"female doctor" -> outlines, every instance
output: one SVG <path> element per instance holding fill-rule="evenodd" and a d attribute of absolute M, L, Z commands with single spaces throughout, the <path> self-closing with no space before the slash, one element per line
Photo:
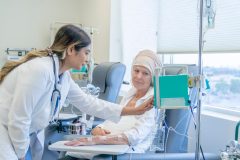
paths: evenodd
<path fill-rule="evenodd" d="M 54 121 L 60 109 L 66 98 L 68 98 L 69 102 L 85 113 L 116 122 L 120 121 L 120 116 L 127 115 L 137 115 L 142 114 L 152 108 L 153 99 L 151 98 L 140 106 L 136 108 L 125 106 L 126 107 L 100 100 L 85 94 L 71 78 L 68 70 L 72 68 L 79 69 L 86 63 L 88 55 L 90 51 L 89 46 L 91 42 L 89 37 L 84 31 L 77 27 L 72 25 L 67 25 L 60 28 L 51 47 L 45 50 L 30 52 L 18 62 L 7 62 L 1 70 L 0 75 L 0 150 L 1 148 L 0 159 L 24 160 L 29 147 L 31 150 L 33 160 L 41 159 L 42 148 L 37 148 L 37 134 L 45 128 L 49 123 Z M 38 156 L 33 156 L 38 153 Z"/>

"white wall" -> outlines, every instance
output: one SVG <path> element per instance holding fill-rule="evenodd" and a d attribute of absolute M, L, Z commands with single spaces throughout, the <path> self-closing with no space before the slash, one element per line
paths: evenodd
<path fill-rule="evenodd" d="M 121 34 L 122 42 L 122 62 L 127 65 L 127 68 L 125 76 L 126 80 L 130 80 L 130 73 L 132 61 L 136 55 L 139 51 L 145 49 L 149 49 L 155 51 L 156 51 L 157 45 L 156 46 L 157 38 L 156 34 L 157 30 L 157 19 L 158 5 L 158 1 L 154 0 L 147 0 L 149 1 L 141 0 L 121 0 L 121 13 L 120 11 L 121 19 L 121 28 L 122 36 Z"/>
<path fill-rule="evenodd" d="M 238 120 L 239 122 L 239 117 L 231 116 L 224 114 L 216 113 L 208 111 L 204 111 L 202 112 L 201 121 L 201 142 L 200 142 L 202 146 L 204 152 L 207 152 L 219 154 L 221 150 L 224 150 L 231 140 L 234 140 L 235 133 L 235 129 L 237 122 Z M 193 122 L 190 126 L 188 135 L 193 138 L 189 140 L 189 152 L 195 152 L 196 142 L 196 133 L 194 129 Z"/>
<path fill-rule="evenodd" d="M 132 61 L 137 53 L 141 50 L 145 49 L 149 49 L 155 51 L 156 51 L 157 38 L 156 34 L 157 30 L 157 23 L 158 1 L 154 0 L 144 1 L 146 0 L 130 0 L 132 1 L 124 0 L 111 0 L 111 7 L 110 30 L 110 50 L 109 61 L 119 61 L 123 63 L 127 66 L 124 80 L 130 81 L 130 77 L 131 65 Z"/>
<path fill-rule="evenodd" d="M 122 62 L 123 60 L 123 59 L 122 52 L 123 54 L 122 47 L 122 39 L 121 14 L 121 1 L 119 0 L 111 0 L 110 25 L 110 37 L 109 60 L 113 62 Z"/>
<path fill-rule="evenodd" d="M 1 55 L 0 60 L 0 66 L 2 65 L 3 55 L 6 48 L 32 48 L 43 49 L 50 45 L 50 27 L 53 22 L 81 23 L 85 26 L 93 27 L 98 28 L 98 34 L 95 34 L 93 42 L 94 48 L 94 58 L 96 62 L 108 61 L 109 57 L 109 32 L 110 10 L 110 0 L 40 0 L 8 0 L 6 1 L 0 1 L 0 52 Z"/>

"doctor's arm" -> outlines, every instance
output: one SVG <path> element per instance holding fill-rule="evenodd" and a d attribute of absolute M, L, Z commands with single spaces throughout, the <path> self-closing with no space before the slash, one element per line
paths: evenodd
<path fill-rule="evenodd" d="M 85 94 L 79 87 L 71 78 L 70 80 L 70 87 L 69 92 L 67 97 L 70 103 L 72 104 L 76 107 L 81 111 L 88 114 L 93 115 L 97 117 L 110 120 L 114 122 L 118 122 L 120 118 L 120 116 L 129 115 L 139 115 L 144 113 L 152 108 L 153 101 L 153 97 L 144 103 L 140 106 L 136 108 L 125 106 L 123 106 L 105 101 L 94 97 L 90 95 Z"/>
<path fill-rule="evenodd" d="M 135 107 L 126 106 L 124 107 L 121 114 L 122 116 L 127 115 L 141 115 L 145 113 L 145 112 L 150 110 L 151 108 L 152 110 L 153 104 L 153 97 L 152 97 L 146 101 L 139 106 L 140 107 L 137 107 L 133 108 Z"/>

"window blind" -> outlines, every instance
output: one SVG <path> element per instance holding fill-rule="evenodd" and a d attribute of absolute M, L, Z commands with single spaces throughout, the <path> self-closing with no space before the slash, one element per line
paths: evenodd
<path fill-rule="evenodd" d="M 198 52 L 199 24 L 199 0 L 160 0 L 159 6 L 158 29 L 158 36 L 157 51 L 160 53 L 175 53 Z M 240 0 L 213 0 L 216 13 L 215 20 L 215 27 L 212 29 L 208 29 L 204 37 L 205 42 L 203 51 L 208 52 L 240 52 Z M 204 18 L 204 23 L 206 20 Z"/>

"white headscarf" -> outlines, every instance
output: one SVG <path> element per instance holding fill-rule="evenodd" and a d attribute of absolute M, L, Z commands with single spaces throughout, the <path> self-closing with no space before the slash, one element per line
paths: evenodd
<path fill-rule="evenodd" d="M 157 55 L 157 54 L 150 50 L 143 50 L 139 52 L 133 61 L 132 66 L 132 67 L 136 65 L 142 66 L 146 68 L 150 71 L 151 75 L 153 76 L 155 68 L 158 68 L 162 66 L 161 62 L 158 56 Z"/>

